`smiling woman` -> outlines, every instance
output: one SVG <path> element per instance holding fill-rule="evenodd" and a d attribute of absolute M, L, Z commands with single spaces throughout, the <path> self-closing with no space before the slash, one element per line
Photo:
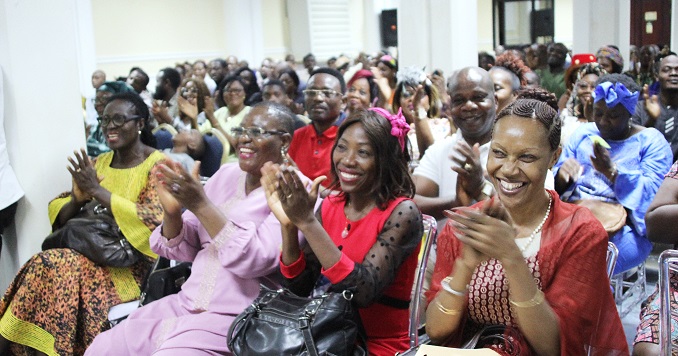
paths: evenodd
<path fill-rule="evenodd" d="M 391 355 L 408 348 L 409 304 L 417 257 L 416 253 L 423 230 L 421 214 L 411 199 L 414 193 L 414 185 L 408 173 L 408 154 L 404 148 L 407 124 L 402 116 L 391 115 L 383 108 L 357 111 L 340 126 L 332 152 L 332 171 L 337 173 L 333 188 L 341 188 L 342 194 L 326 197 L 317 213 L 312 212 L 316 196 L 307 193 L 292 168 L 269 166 L 264 178 L 270 196 L 269 203 L 280 221 L 283 229 L 283 242 L 280 268 L 290 290 L 301 296 L 308 296 L 313 290 L 341 292 L 347 289 L 352 289 L 367 335 L 368 352 L 372 355 Z M 301 247 L 298 238 L 298 230 L 305 236 L 306 244 Z"/>
<path fill-rule="evenodd" d="M 519 98 L 498 114 L 493 132 L 487 169 L 498 196 L 469 207 L 445 212 L 450 220 L 438 238 L 438 255 L 428 297 L 430 303 L 427 309 L 427 333 L 434 342 L 459 347 L 488 325 L 499 324 L 505 336 L 501 344 L 483 345 L 505 354 L 538 355 L 579 354 L 585 350 L 613 355 L 629 354 L 624 334 L 608 284 L 599 282 L 606 280 L 606 264 L 607 238 L 603 229 L 588 210 L 560 201 L 557 193 L 543 189 L 547 171 L 556 161 L 559 155 L 560 121 L 554 108 L 539 100 Z M 570 290 L 577 290 L 575 298 Z"/>

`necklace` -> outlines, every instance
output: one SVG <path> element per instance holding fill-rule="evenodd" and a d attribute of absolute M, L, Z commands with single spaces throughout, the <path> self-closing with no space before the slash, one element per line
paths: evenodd
<path fill-rule="evenodd" d="M 351 225 L 347 218 L 347 220 L 346 225 L 344 229 L 341 234 L 341 237 L 345 239 L 348 235 L 351 228 Z"/>
<path fill-rule="evenodd" d="M 521 248 L 520 249 L 521 253 L 524 253 L 525 251 L 531 244 L 534 240 L 536 236 L 541 230 L 550 213 L 552 202 L 552 198 L 550 194 L 549 195 L 549 203 L 544 217 L 540 223 L 531 234 L 529 239 L 527 243 Z"/>
<path fill-rule="evenodd" d="M 350 232 L 351 228 L 351 222 L 348 218 L 345 213 L 346 220 L 346 224 L 344 229 L 341 234 L 342 239 L 343 238 L 347 238 Z M 362 219 L 366 214 L 363 212 L 367 209 L 371 210 L 373 206 L 369 205 L 367 207 L 357 212 L 358 214 L 358 218 L 356 221 Z M 351 206 L 351 202 L 349 200 L 346 204 L 347 208 Z"/>

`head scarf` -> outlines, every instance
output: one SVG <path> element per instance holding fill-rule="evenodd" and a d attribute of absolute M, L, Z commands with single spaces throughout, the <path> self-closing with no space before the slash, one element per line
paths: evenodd
<path fill-rule="evenodd" d="M 620 55 L 619 51 L 612 47 L 606 46 L 600 48 L 596 54 L 596 57 L 601 58 L 607 58 L 618 65 L 622 69 L 624 64 L 622 56 Z"/>
<path fill-rule="evenodd" d="M 398 66 L 397 64 L 397 60 L 390 55 L 386 54 L 388 55 L 385 55 L 380 58 L 380 62 L 392 69 L 396 69 L 396 71 Z"/>
<path fill-rule="evenodd" d="M 362 69 L 356 72 L 351 78 L 346 85 L 350 86 L 356 81 L 359 79 L 366 78 L 372 78 L 373 76 L 372 72 L 370 70 Z"/>
<path fill-rule="evenodd" d="M 118 94 L 127 92 L 131 92 L 136 93 L 136 91 L 130 86 L 124 82 L 118 81 L 107 81 L 102 84 L 96 91 L 104 91 L 109 92 L 113 94 Z"/>
<path fill-rule="evenodd" d="M 638 99 L 639 92 L 632 93 L 621 83 L 614 84 L 608 81 L 600 84 L 596 87 L 593 93 L 594 103 L 604 99 L 608 108 L 612 108 L 618 104 L 622 104 L 632 116 L 633 116 Z"/>

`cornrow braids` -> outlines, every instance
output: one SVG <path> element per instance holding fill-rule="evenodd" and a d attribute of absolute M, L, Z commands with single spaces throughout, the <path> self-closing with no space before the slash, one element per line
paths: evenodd
<path fill-rule="evenodd" d="M 548 103 L 539 99 L 525 98 L 519 98 L 510 104 L 498 114 L 495 120 L 495 124 L 501 119 L 507 116 L 511 116 L 520 117 L 528 119 L 534 119 L 541 123 L 547 130 L 547 138 L 551 149 L 555 151 L 559 147 L 561 134 L 561 121 L 558 116 L 557 111 Z"/>
<path fill-rule="evenodd" d="M 558 101 L 555 95 L 551 92 L 547 90 L 540 87 L 534 88 L 526 88 L 520 91 L 518 95 L 517 94 L 517 99 L 532 99 L 544 102 L 545 103 L 558 112 Z"/>

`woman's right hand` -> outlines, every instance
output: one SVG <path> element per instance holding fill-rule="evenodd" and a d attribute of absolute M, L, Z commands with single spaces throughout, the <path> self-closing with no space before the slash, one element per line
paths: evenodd
<path fill-rule="evenodd" d="M 319 189 L 321 182 L 325 180 L 327 176 L 320 176 L 313 181 L 310 191 L 307 191 L 308 187 L 304 185 L 293 167 L 288 167 L 280 170 L 277 174 L 277 186 L 276 190 L 280 201 L 285 213 L 292 223 L 298 227 L 305 222 L 310 222 L 315 219 L 313 210 L 318 194 Z"/>
<path fill-rule="evenodd" d="M 278 180 L 277 175 L 280 170 L 280 165 L 267 161 L 261 169 L 262 176 L 260 181 L 265 193 L 267 203 L 276 218 L 278 219 L 282 226 L 289 226 L 291 223 L 284 210 L 277 191 Z"/>
<path fill-rule="evenodd" d="M 153 169 L 153 173 L 159 181 L 159 198 L 166 214 L 175 215 L 180 215 L 183 207 L 194 212 L 204 204 L 206 197 L 199 176 L 200 162 L 197 160 L 190 175 L 184 169 L 179 162 L 169 161 L 167 163 L 158 165 Z"/>

